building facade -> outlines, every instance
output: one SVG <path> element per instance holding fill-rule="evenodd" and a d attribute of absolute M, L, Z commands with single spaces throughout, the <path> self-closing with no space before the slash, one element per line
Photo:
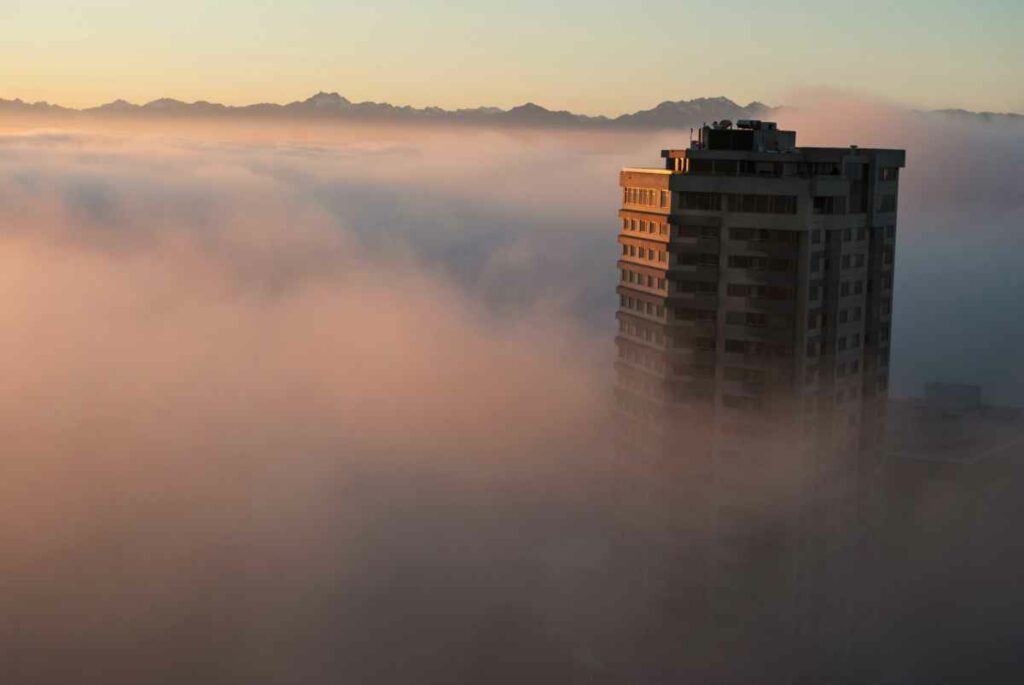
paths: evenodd
<path fill-rule="evenodd" d="M 810 538 L 800 534 L 800 520 L 811 520 L 820 532 L 832 517 L 843 526 L 870 500 L 870 474 L 877 470 L 885 426 L 899 172 L 906 158 L 903 150 L 796 147 L 796 133 L 761 120 L 703 126 L 688 148 L 662 150 L 663 167 L 621 170 L 616 398 L 621 418 L 621 453 L 679 478 L 665 478 L 695 526 L 715 540 L 714 550 L 699 553 L 718 565 L 776 563 L 783 575 L 807 566 L 793 563 Z M 757 555 L 765 546 L 788 551 L 769 563 Z"/>

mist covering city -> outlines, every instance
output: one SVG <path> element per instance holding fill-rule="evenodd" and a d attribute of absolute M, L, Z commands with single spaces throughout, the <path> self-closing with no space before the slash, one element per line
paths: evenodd
<path fill-rule="evenodd" d="M 0 119 L 0 432 L 5 456 L 0 534 L 4 604 L 0 629 L 6 683 L 355 683 L 1016 682 L 1022 671 L 1021 429 L 944 444 L 942 463 L 967 463 L 955 476 L 923 481 L 875 528 L 869 556 L 841 551 L 819 595 L 843 599 L 844 611 L 795 631 L 800 612 L 752 549 L 748 573 L 760 578 L 757 610 L 725 617 L 707 608 L 701 589 L 683 582 L 689 549 L 712 532 L 685 525 L 689 507 L 673 493 L 695 484 L 652 483 L 629 455 L 613 450 L 619 169 L 660 165 L 659 150 L 689 146 L 690 127 L 633 129 L 384 122 L 299 124 L 288 120 L 93 117 L 64 120 L 44 112 Z M 808 93 L 770 113 L 802 145 L 906 149 L 900 185 L 889 396 L 909 402 L 935 383 L 979 386 L 985 407 L 1024 406 L 1021 227 L 1024 223 L 1024 124 L 1017 118 L 931 112 L 853 94 Z M 759 483 L 757 497 L 789 510 L 793 484 Z"/>

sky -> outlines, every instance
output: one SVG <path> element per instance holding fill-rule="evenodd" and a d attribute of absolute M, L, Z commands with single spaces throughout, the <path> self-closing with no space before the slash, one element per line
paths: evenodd
<path fill-rule="evenodd" d="M 182 0 L 172 3 L 143 0 L 0 0 L 0 97 L 45 100 L 71 106 L 92 106 L 118 98 L 142 102 L 162 97 L 238 104 L 300 100 L 320 90 L 337 91 L 351 99 L 439 107 L 512 106 L 531 100 L 550 108 L 611 115 L 650 107 L 664 100 L 723 95 L 743 103 L 753 100 L 782 105 L 793 90 L 828 87 L 923 108 L 955 107 L 991 111 L 1024 111 L 1024 48 L 1018 34 L 1024 23 L 1024 4 L 1011 0 L 910 0 L 898 3 L 868 0 L 856 4 L 802 0 L 715 2 L 649 0 L 627 3 L 524 0 L 519 1 L 379 0 L 364 2 L 337 0 Z"/>

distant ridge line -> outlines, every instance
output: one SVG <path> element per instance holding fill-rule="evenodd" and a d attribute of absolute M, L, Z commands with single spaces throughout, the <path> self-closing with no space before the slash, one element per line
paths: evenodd
<path fill-rule="evenodd" d="M 306 99 L 285 104 L 261 103 L 234 106 L 200 100 L 191 103 L 169 98 L 160 98 L 141 105 L 119 99 L 94 107 L 76 109 L 48 103 L 0 99 L 0 113 L 44 113 L 74 117 L 112 116 L 121 117 L 220 117 L 295 118 L 376 122 L 409 122 L 463 123 L 514 126 L 638 129 L 683 128 L 722 119 L 767 118 L 780 109 L 755 101 L 743 106 L 723 96 L 661 102 L 652 108 L 612 117 L 584 115 L 562 110 L 551 110 L 531 102 L 507 109 L 483 107 L 448 110 L 437 107 L 418 108 L 373 102 L 354 102 L 336 92 L 320 92 Z M 1024 116 L 1016 113 L 975 112 L 959 109 L 940 109 L 924 113 L 958 118 L 1023 121 Z"/>

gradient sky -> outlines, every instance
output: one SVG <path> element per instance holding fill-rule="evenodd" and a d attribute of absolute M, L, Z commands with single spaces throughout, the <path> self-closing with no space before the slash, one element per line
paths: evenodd
<path fill-rule="evenodd" d="M 302 99 L 319 90 L 335 90 L 354 100 L 375 100 L 419 106 L 509 106 L 528 101 L 581 112 L 614 114 L 648 107 L 663 100 L 722 95 L 744 102 L 755 99 L 778 105 L 803 88 L 835 88 L 926 107 L 960 107 L 977 110 L 1024 111 L 1024 3 L 1019 0 L 923 0 L 836 2 L 829 0 L 720 1 L 636 0 L 631 2 L 503 0 L 374 0 L 370 3 L 341 0 L 91 0 L 0 0 L 0 96 L 86 107 L 121 97 L 139 102 L 166 96 L 187 100 L 206 99 L 234 104 Z"/>

